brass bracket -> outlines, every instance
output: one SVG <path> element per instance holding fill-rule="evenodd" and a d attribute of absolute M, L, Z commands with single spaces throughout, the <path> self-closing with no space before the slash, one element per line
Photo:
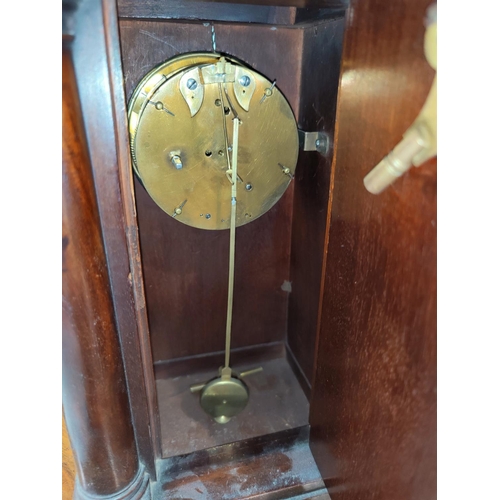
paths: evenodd
<path fill-rule="evenodd" d="M 305 151 L 316 151 L 324 156 L 326 154 L 329 148 L 329 139 L 327 134 L 323 132 L 306 132 L 299 129 L 298 131 L 299 135 L 299 148 Z"/>
<path fill-rule="evenodd" d="M 185 72 L 181 78 L 179 85 L 180 91 L 190 110 L 191 116 L 192 117 L 196 115 L 201 107 L 204 97 L 204 89 L 201 83 L 200 72 L 198 67 L 195 67 Z"/>

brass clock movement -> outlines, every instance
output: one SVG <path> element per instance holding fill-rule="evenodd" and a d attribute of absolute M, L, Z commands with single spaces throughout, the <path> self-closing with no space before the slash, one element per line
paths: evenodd
<path fill-rule="evenodd" d="M 148 193 L 161 209 L 180 222 L 200 229 L 215 230 L 230 229 L 229 285 L 227 315 L 225 365 L 213 380 L 192 387 L 192 392 L 201 391 L 200 404 L 217 422 L 224 423 L 245 408 L 250 393 L 243 379 L 246 373 L 237 374 L 229 365 L 234 277 L 234 262 L 236 227 L 249 223 L 267 212 L 282 196 L 294 175 L 298 157 L 299 143 L 297 125 L 291 108 L 276 84 L 235 59 L 215 53 L 188 53 L 167 61 L 146 75 L 134 91 L 129 106 L 129 127 L 132 159 L 135 171 Z"/>
<path fill-rule="evenodd" d="M 269 210 L 284 193 L 293 175 L 297 161 L 299 144 L 297 128 L 293 113 L 286 99 L 275 85 L 263 76 L 230 58 L 222 58 L 215 53 L 182 55 L 164 63 L 145 76 L 136 89 L 131 100 L 129 117 L 132 154 L 134 167 L 145 188 L 153 199 L 167 214 L 188 225 L 203 229 L 226 229 L 230 227 L 231 198 L 228 194 L 231 185 L 226 173 L 233 156 L 233 133 L 232 120 L 238 116 L 240 120 L 238 162 L 238 185 L 237 226 L 250 222 Z"/>

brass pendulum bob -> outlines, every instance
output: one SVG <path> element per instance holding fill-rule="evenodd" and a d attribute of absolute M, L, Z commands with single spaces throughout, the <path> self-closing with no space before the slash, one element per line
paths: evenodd
<path fill-rule="evenodd" d="M 211 416 L 218 423 L 226 423 L 245 408 L 249 399 L 249 389 L 242 379 L 246 375 L 260 371 L 262 367 L 238 374 L 229 367 L 234 280 L 235 235 L 236 227 L 237 181 L 238 181 L 237 172 L 238 136 L 240 121 L 229 101 L 234 114 L 233 125 L 232 167 L 229 163 L 229 155 L 227 155 L 228 169 L 226 173 L 232 185 L 231 194 L 231 212 L 228 297 L 226 329 L 225 360 L 224 367 L 220 368 L 218 376 L 204 384 L 198 384 L 191 386 L 191 392 L 201 391 L 200 403 L 205 412 Z M 226 152 L 228 153 L 227 131 L 225 125 L 225 118 L 223 114 L 224 133 L 226 140 Z M 221 102 L 223 98 L 221 86 L 219 82 L 219 90 Z"/>
<path fill-rule="evenodd" d="M 257 373 L 263 371 L 262 367 L 260 367 L 243 372 L 237 373 L 230 368 L 220 368 L 220 375 L 206 383 L 192 385 L 190 389 L 193 393 L 201 391 L 200 402 L 203 409 L 219 423 L 227 423 L 231 418 L 239 413 L 245 408 L 249 398 L 249 389 L 242 379 L 245 376 Z"/>
<path fill-rule="evenodd" d="M 247 405 L 249 398 L 249 390 L 246 384 L 240 379 L 233 375 L 231 368 L 225 367 L 221 369 L 221 375 L 210 381 L 203 387 L 200 397 L 200 403 L 203 409 L 218 423 L 226 423 L 234 416 L 241 412 Z"/>

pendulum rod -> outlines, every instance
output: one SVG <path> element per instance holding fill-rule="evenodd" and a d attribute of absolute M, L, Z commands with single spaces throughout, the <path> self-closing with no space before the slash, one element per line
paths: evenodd
<path fill-rule="evenodd" d="M 229 144 L 227 131 L 226 118 L 224 110 L 224 100 L 222 92 L 222 84 L 218 83 L 219 96 L 221 103 L 221 109 L 225 146 L 228 170 L 227 175 L 231 174 L 230 183 L 231 181 L 231 206 L 230 229 L 229 269 L 228 280 L 228 296 L 226 326 L 225 359 L 224 368 L 229 369 L 230 359 L 231 334 L 234 290 L 234 273 L 235 251 L 236 221 L 237 189 L 238 176 L 237 171 L 238 141 L 240 120 L 235 111 L 234 111 L 233 126 L 232 166 L 229 157 Z M 227 88 L 225 93 L 231 109 L 234 109 L 227 93 Z"/>
<path fill-rule="evenodd" d="M 229 368 L 232 316 L 233 302 L 234 284 L 235 239 L 236 233 L 236 216 L 237 194 L 237 162 L 238 150 L 239 118 L 235 117 L 233 120 L 232 169 L 231 208 L 230 235 L 229 266 L 228 295 L 226 330 L 225 361 L 225 368 Z"/>

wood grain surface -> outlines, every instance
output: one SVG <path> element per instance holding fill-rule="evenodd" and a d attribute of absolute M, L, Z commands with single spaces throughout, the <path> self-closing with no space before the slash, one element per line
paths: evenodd
<path fill-rule="evenodd" d="M 62 257 L 62 289 L 63 295 L 62 314 L 63 404 L 67 427 L 71 437 L 80 486 L 87 495 L 108 495 L 123 489 L 134 479 L 139 465 L 120 348 L 115 322 L 111 292 L 91 168 L 83 124 L 74 69 L 69 48 L 64 43 L 62 63 L 62 127 L 63 131 L 62 166 Z"/>
<path fill-rule="evenodd" d="M 74 20 L 74 40 L 72 44 L 72 54 L 75 70 L 96 200 L 99 212 L 99 219 L 113 304 L 115 325 L 119 336 L 128 393 L 140 460 L 153 478 L 155 473 L 154 460 L 160 454 L 159 427 L 149 333 L 148 329 L 141 261 L 127 127 L 127 119 L 122 70 L 116 5 L 114 1 L 82 0 L 78 5 Z"/>
<path fill-rule="evenodd" d="M 151 0 L 138 2 L 134 0 L 119 0 L 117 4 L 119 17 L 124 18 L 149 19 L 169 19 L 223 21 L 281 24 L 293 24 L 296 17 L 296 8 L 264 5 L 236 4 L 232 3 L 206 2 L 202 0 L 192 0 L 188 2 L 181 0 L 170 0 L 168 5 L 158 0 Z"/>
<path fill-rule="evenodd" d="M 178 0 L 171 1 L 167 7 L 162 0 L 143 0 L 139 2 L 132 0 L 118 0 L 118 5 L 120 16 L 159 18 L 166 18 L 173 14 L 180 18 L 215 19 L 222 13 L 221 6 L 231 13 L 236 12 L 247 15 L 246 19 L 242 17 L 238 20 L 249 22 L 256 22 L 252 17 L 253 13 L 258 12 L 258 7 L 262 8 L 260 12 L 265 13 L 268 8 L 277 7 L 283 9 L 291 7 L 295 8 L 315 10 L 324 9 L 345 9 L 349 5 L 349 0 L 238 0 L 229 2 L 228 0 L 204 0 L 185 2 Z M 191 2 L 199 13 L 195 13 L 193 6 L 182 5 Z M 188 18 L 185 13 L 193 13 Z M 210 13 L 214 12 L 215 16 Z"/>
<path fill-rule="evenodd" d="M 62 500 L 72 500 L 74 488 L 76 471 L 75 470 L 75 464 L 65 422 L 63 415 L 62 422 Z"/>
<path fill-rule="evenodd" d="M 306 426 L 215 447 L 189 454 L 162 460 L 159 464 L 159 480 L 153 487 L 152 493 L 154 498 L 214 500 L 236 500 L 251 499 L 268 500 L 289 499 L 302 494 L 299 498 L 311 498 L 323 491 L 324 485 L 308 446 L 308 438 L 309 430 Z"/>
<path fill-rule="evenodd" d="M 318 20 L 342 15 L 347 6 L 347 2 L 340 1 L 332 2 L 330 6 L 320 8 L 312 6 L 308 7 L 298 7 L 290 5 L 274 5 L 268 2 L 262 4 L 217 2 L 201 0 L 191 0 L 187 2 L 183 0 L 171 0 L 166 4 L 160 0 L 147 0 L 139 2 L 132 0 L 118 0 L 117 4 L 119 17 L 133 19 L 172 19 L 213 22 L 222 21 L 229 22 L 252 23 L 279 25 L 291 25 L 301 23 L 310 20 Z"/>
<path fill-rule="evenodd" d="M 363 178 L 398 142 L 416 117 L 428 94 L 434 74 L 423 55 L 424 21 L 429 0 L 403 0 L 396 2 L 377 0 L 354 0 L 347 14 L 345 42 L 337 117 L 333 183 L 331 187 L 329 228 L 316 374 L 311 403 L 312 449 L 332 498 L 346 500 L 430 500 L 436 497 L 436 195 L 437 173 L 435 159 L 411 170 L 380 195 L 372 195 L 364 189 Z"/>
<path fill-rule="evenodd" d="M 333 153 L 333 136 L 338 85 L 341 61 L 344 18 L 337 19 L 304 28 L 304 43 L 302 62 L 299 129 L 306 131 L 321 131 L 331 138 L 327 153 L 323 155 L 314 151 L 300 152 L 295 179 L 291 243 L 290 276 L 292 290 L 288 307 L 288 320 L 287 343 L 296 361 L 305 383 L 305 391 L 309 393 L 313 377 L 323 259 L 326 230 L 329 191 Z"/>

